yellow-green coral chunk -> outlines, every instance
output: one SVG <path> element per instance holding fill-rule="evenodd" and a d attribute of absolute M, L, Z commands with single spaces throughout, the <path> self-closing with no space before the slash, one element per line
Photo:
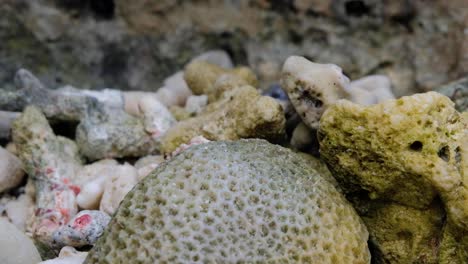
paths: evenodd
<path fill-rule="evenodd" d="M 467 124 L 456 110 L 449 98 L 435 92 L 423 93 L 395 100 L 390 100 L 377 105 L 365 107 L 343 100 L 328 109 L 321 118 L 319 134 L 321 157 L 336 171 L 335 175 L 348 191 L 363 189 L 368 192 L 370 198 L 374 199 L 379 198 L 418 208 L 426 208 L 438 194 L 442 199 L 451 222 L 464 229 L 468 229 L 468 204 L 467 145 L 468 139 Z"/>
<path fill-rule="evenodd" d="M 276 100 L 270 97 L 261 96 L 255 88 L 248 86 L 243 86 L 230 91 L 225 92 L 220 100 L 208 105 L 204 111 L 197 116 L 180 122 L 167 131 L 163 137 L 161 143 L 161 151 L 164 153 L 169 153 L 173 151 L 182 144 L 188 142 L 193 138 L 197 136 L 202 136 L 210 140 L 234 140 L 242 138 L 254 138 L 277 139 L 284 134 L 285 118 L 281 106 Z"/>
<path fill-rule="evenodd" d="M 367 230 L 351 206 L 335 187 L 310 165 L 309 161 L 287 149 L 255 139 L 232 142 L 212 142 L 192 147 L 159 166 L 153 173 L 138 184 L 125 198 L 103 235 L 89 254 L 85 263 L 319 263 L 346 263 L 363 264 L 371 262 L 367 244 Z"/>
<path fill-rule="evenodd" d="M 232 69 L 225 69 L 216 65 L 201 61 L 196 61 L 189 64 L 186 68 L 184 74 L 184 78 L 192 92 L 197 95 L 206 94 L 209 102 L 213 102 L 220 98 L 223 92 L 245 85 L 257 86 L 257 79 L 254 73 L 247 67 L 239 67 Z"/>
<path fill-rule="evenodd" d="M 428 209 L 421 210 L 395 203 L 374 203 L 372 207 L 368 213 L 362 217 L 369 231 L 371 249 L 373 246 L 373 258 L 379 263 L 403 264 L 414 263 L 434 264 L 438 263 L 438 246 L 441 241 L 444 213 L 440 202 L 432 204 Z"/>

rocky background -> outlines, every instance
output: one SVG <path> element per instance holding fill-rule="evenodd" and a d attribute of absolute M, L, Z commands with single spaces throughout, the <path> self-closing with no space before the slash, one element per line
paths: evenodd
<path fill-rule="evenodd" d="M 82 88 L 95 89 L 107 88 L 153 91 L 158 89 L 165 78 L 180 69 L 193 57 L 207 50 L 222 49 L 228 52 L 236 64 L 249 65 L 256 71 L 264 88 L 278 80 L 280 65 L 289 55 L 297 54 L 319 63 L 333 63 L 341 66 L 346 74 L 352 79 L 375 73 L 387 74 L 392 80 L 395 94 L 399 96 L 432 89 L 468 73 L 468 8 L 465 0 L 414 0 L 228 0 L 222 1 L 198 0 L 194 1 L 168 0 L 153 1 L 147 0 L 97 0 L 3 0 L 0 8 L 0 88 L 12 88 L 14 72 L 22 67 L 31 69 L 47 87 L 54 88 L 67 84 Z"/>

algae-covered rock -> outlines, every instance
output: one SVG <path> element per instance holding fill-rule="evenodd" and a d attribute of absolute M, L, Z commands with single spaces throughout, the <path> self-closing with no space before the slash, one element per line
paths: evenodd
<path fill-rule="evenodd" d="M 280 138 L 284 132 L 285 118 L 280 104 L 274 99 L 270 97 L 261 96 L 255 88 L 248 86 L 243 86 L 230 91 L 225 92 L 222 98 L 206 107 L 198 116 L 184 120 L 171 127 L 161 139 L 161 151 L 164 153 L 169 153 L 173 151 L 180 145 L 188 142 L 193 138 L 197 136 L 202 136 L 209 140 L 234 140 L 242 138 L 253 138 L 276 139 Z"/>
<path fill-rule="evenodd" d="M 462 256 L 467 254 L 468 250 L 461 234 L 466 233 L 468 229 L 468 195 L 466 177 L 468 163 L 467 158 L 468 141 L 467 122 L 461 114 L 457 112 L 449 98 L 434 92 L 430 92 L 388 101 L 380 104 L 366 107 L 344 100 L 338 102 L 325 111 L 320 121 L 319 137 L 321 157 L 325 160 L 349 198 L 359 211 L 371 234 L 371 241 L 375 243 L 381 255 L 375 258 L 386 263 L 439 263 L 440 259 L 445 258 L 447 263 L 458 263 Z M 442 239 L 442 226 L 458 230 L 457 235 L 451 240 L 445 235 Z M 444 210 L 437 209 L 438 196 L 442 202 L 441 206 Z"/>
<path fill-rule="evenodd" d="M 250 85 L 256 88 L 257 84 L 257 79 L 254 73 L 248 67 L 239 67 L 232 69 L 225 69 L 217 65 L 202 61 L 195 61 L 187 65 L 184 74 L 184 78 L 190 88 L 194 94 L 198 95 L 207 94 L 209 103 L 216 100 L 226 91 L 242 85 Z M 216 84 L 219 78 L 221 78 L 220 83 Z"/>
<path fill-rule="evenodd" d="M 249 262 L 264 263 L 268 262 L 323 263 L 370 263 L 370 257 L 367 246 L 367 231 L 354 210 L 337 190 L 299 155 L 287 149 L 259 140 L 243 140 L 235 142 L 213 142 L 192 147 L 159 166 L 153 173 L 138 184 L 125 198 L 105 232 L 91 251 L 85 263 L 232 263 Z"/>
<path fill-rule="evenodd" d="M 381 198 L 422 209 L 430 204 L 436 196 L 440 195 L 445 204 L 451 219 L 458 224 L 468 227 L 468 193 L 464 180 L 467 169 L 466 143 L 468 139 L 467 125 L 456 110 L 449 98 L 435 92 L 423 93 L 395 100 L 390 100 L 377 105 L 365 107 L 343 100 L 331 107 L 323 115 L 319 132 L 321 155 L 336 173 L 336 177 L 344 184 L 349 191 L 364 189 L 372 199 Z"/>
<path fill-rule="evenodd" d="M 430 263 L 438 263 L 439 248 L 438 246 L 442 238 L 442 232 L 444 221 L 444 212 L 439 200 L 426 209 L 422 210 L 394 203 L 373 203 L 371 207 L 367 213 L 361 216 L 369 231 L 370 246 L 374 263 L 389 263 L 396 264 L 419 263 L 429 264 Z"/>

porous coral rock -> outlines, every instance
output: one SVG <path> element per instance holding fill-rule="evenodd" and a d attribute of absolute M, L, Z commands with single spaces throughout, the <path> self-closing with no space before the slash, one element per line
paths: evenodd
<path fill-rule="evenodd" d="M 342 72 L 341 68 L 332 64 L 320 64 L 311 62 L 303 57 L 295 56 L 291 56 L 285 62 L 283 66 L 281 81 L 282 87 L 286 90 L 293 105 L 305 124 L 314 129 L 318 128 L 320 118 L 323 112 L 326 108 L 340 99 L 349 97 L 349 95 L 345 88 L 349 85 L 349 80 Z"/>
<path fill-rule="evenodd" d="M 79 169 L 81 169 L 82 161 L 78 153 L 78 149 L 74 142 L 66 138 L 61 137 L 54 134 L 45 117 L 38 108 L 32 106 L 26 108 L 20 117 L 14 121 L 12 133 L 13 141 L 18 149 L 18 155 L 22 161 L 25 170 L 33 180 L 36 188 L 36 211 L 34 229 L 34 235 L 40 240 L 46 243 L 50 242 L 52 232 L 58 227 L 68 222 L 71 217 L 77 213 L 76 196 L 79 191 L 79 187 L 73 183 Z"/>
<path fill-rule="evenodd" d="M 449 98 L 434 92 L 430 92 L 386 101 L 380 104 L 366 107 L 344 100 L 339 101 L 325 112 L 320 122 L 319 138 L 321 158 L 326 161 L 346 193 L 363 217 L 377 246 L 382 252 L 382 258 L 390 263 L 409 263 L 426 259 L 426 263 L 438 263 L 436 258 L 441 258 L 453 250 L 458 252 L 454 258 L 445 258 L 447 263 L 458 263 L 460 256 L 467 254 L 467 248 L 454 244 L 463 243 L 463 235 L 468 229 L 468 195 L 466 178 L 468 141 L 467 122 L 462 115 L 455 110 Z M 443 225 L 459 234 L 450 242 L 449 238 L 441 239 L 441 221 L 432 221 L 445 218 L 446 213 L 448 220 Z M 445 212 L 435 211 L 429 215 L 434 219 L 429 222 L 426 213 L 438 199 L 441 198 Z M 445 244 L 444 249 L 437 250 L 439 242 Z M 426 233 L 437 228 L 439 232 L 431 231 L 433 235 Z M 420 222 L 415 225 L 410 221 Z"/>
<path fill-rule="evenodd" d="M 20 184 L 24 176 L 24 171 L 22 167 L 21 161 L 14 155 L 7 151 L 7 150 L 0 146 L 0 193 L 15 187 Z"/>
<path fill-rule="evenodd" d="M 242 138 L 254 138 L 277 139 L 283 135 L 284 131 L 285 118 L 281 106 L 271 97 L 261 96 L 255 88 L 248 86 L 243 86 L 230 91 L 228 91 L 223 94 L 222 98 L 215 102 L 210 104 L 197 116 L 180 122 L 168 130 L 161 140 L 161 151 L 164 153 L 170 153 L 183 143 L 187 143 L 193 138 L 197 136 L 202 136 L 209 140 L 234 140 Z"/>
<path fill-rule="evenodd" d="M 341 68 L 333 64 L 322 64 L 314 63 L 302 57 L 296 56 L 290 56 L 283 65 L 281 82 L 283 87 L 287 92 L 292 104 L 306 125 L 313 129 L 319 128 L 319 121 L 321 116 L 326 109 L 340 99 L 348 99 L 356 103 L 364 105 L 369 105 L 379 103 L 388 99 L 394 99 L 391 87 L 391 83 L 388 77 L 381 75 L 372 75 L 350 82 L 348 78 L 342 72 Z"/>
<path fill-rule="evenodd" d="M 196 61 L 187 65 L 184 74 L 184 78 L 188 85 L 195 95 L 200 95 L 204 94 L 208 96 L 208 100 L 210 103 L 215 101 L 227 90 L 243 85 L 250 85 L 256 88 L 257 84 L 257 79 L 254 73 L 248 67 L 239 67 L 232 69 L 226 69 L 210 63 L 202 61 Z M 230 83 L 235 83 L 235 85 L 227 84 L 223 84 L 215 85 L 218 79 L 222 77 L 227 78 Z"/>
<path fill-rule="evenodd" d="M 158 152 L 159 146 L 158 138 L 154 138 L 152 133 L 146 131 L 145 124 L 142 119 L 137 118 L 127 113 L 122 108 L 115 108 L 111 109 L 103 106 L 88 112 L 77 127 L 76 134 L 76 142 L 80 148 L 80 152 L 90 160 L 95 160 L 118 157 L 124 157 L 131 156 L 135 157 L 154 153 Z M 163 132 L 159 131 L 158 135 Z"/>
<path fill-rule="evenodd" d="M 445 217 L 443 211 L 443 207 L 438 200 L 434 204 L 422 210 L 396 203 L 387 203 L 379 202 L 371 203 L 371 207 L 365 214 L 361 214 L 361 217 L 368 228 L 369 232 L 369 242 L 373 259 L 378 263 L 404 264 L 409 263 L 439 264 L 439 245 L 442 240 L 442 236 Z M 451 263 L 463 263 L 455 261 Z"/>
<path fill-rule="evenodd" d="M 154 173 L 144 179 L 126 196 L 103 235 L 89 253 L 85 263 L 97 263 L 140 262 L 144 263 L 167 262 L 210 262 L 231 263 L 248 261 L 257 262 L 279 261 L 284 262 L 292 261 L 306 263 L 370 263 L 370 257 L 367 245 L 367 231 L 354 210 L 332 184 L 311 167 L 307 160 L 287 149 L 256 139 L 231 142 L 213 142 L 192 147 L 159 166 Z"/>

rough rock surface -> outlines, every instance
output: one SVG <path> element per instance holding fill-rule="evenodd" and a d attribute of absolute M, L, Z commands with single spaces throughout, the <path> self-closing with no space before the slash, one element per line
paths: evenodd
<path fill-rule="evenodd" d="M 445 95 L 455 102 L 455 108 L 460 112 L 468 111 L 468 77 L 463 78 L 450 83 L 442 86 L 436 89 L 436 91 Z"/>
<path fill-rule="evenodd" d="M 340 99 L 347 98 L 350 96 L 347 90 L 349 83 L 349 79 L 342 73 L 342 69 L 336 65 L 330 64 L 321 64 L 312 62 L 303 57 L 297 56 L 291 56 L 285 61 L 282 72 L 281 82 L 283 87 L 287 92 L 292 104 L 306 125 L 314 129 L 318 129 L 320 117 L 326 109 Z"/>
<path fill-rule="evenodd" d="M 209 140 L 234 140 L 242 138 L 260 138 L 276 140 L 280 138 L 284 133 L 285 118 L 280 104 L 273 98 L 260 95 L 256 89 L 250 86 L 243 86 L 230 91 L 225 92 L 221 99 L 207 106 L 198 116 L 184 120 L 171 127 L 161 139 L 161 152 L 166 153 L 170 153 L 183 143 L 187 143 L 193 138 L 197 136 L 202 136 Z"/>
<path fill-rule="evenodd" d="M 370 257 L 367 246 L 367 232 L 354 210 L 328 179 L 309 166 L 307 161 L 291 151 L 260 140 L 243 140 L 235 142 L 213 142 L 192 147 L 159 166 L 155 171 L 136 186 L 125 198 L 104 234 L 90 252 L 85 263 L 114 263 L 131 261 L 144 263 L 163 262 L 200 262 L 287 261 L 293 260 L 304 263 L 370 263 Z"/>
<path fill-rule="evenodd" d="M 427 259 L 427 263 L 437 263 L 437 259 L 445 258 L 446 263 L 458 263 L 467 252 L 466 245 L 463 235 L 468 229 L 468 191 L 466 179 L 468 164 L 467 146 L 468 142 L 467 122 L 462 115 L 455 110 L 453 101 L 438 93 L 430 92 L 386 101 L 377 105 L 365 107 L 345 100 L 340 101 L 326 110 L 320 122 L 319 139 L 321 156 L 327 163 L 349 198 L 363 217 L 370 231 L 371 238 L 376 241 L 384 259 L 390 263 L 407 263 L 406 260 Z M 442 243 L 442 223 L 447 228 L 457 230 L 457 235 L 451 240 L 458 241 L 440 250 L 434 244 Z M 442 256 L 452 251 L 458 252 L 452 259 Z M 438 213 L 437 204 L 440 197 L 443 211 Z M 428 219 L 425 210 L 434 210 Z M 428 238 L 433 234 L 433 241 L 427 245 Z M 420 225 L 415 225 L 404 219 L 411 219 Z M 439 220 L 445 218 L 445 213 L 447 217 L 446 223 Z M 425 245 L 425 250 L 420 245 Z"/>
<path fill-rule="evenodd" d="M 464 32 L 468 22 L 465 0 L 435 0 L 429 4 L 425 1 L 348 0 L 326 1 L 297 0 L 293 1 L 238 0 L 222 1 L 150 1 L 142 0 L 130 1 L 118 0 L 110 1 L 40 0 L 36 1 L 4 0 L 0 9 L 0 39 L 4 40 L 0 48 L 0 87 L 8 86 L 15 71 L 20 67 L 31 68 L 48 87 L 56 87 L 66 83 L 85 88 L 113 87 L 121 89 L 154 90 L 161 86 L 164 78 L 179 70 L 195 55 L 207 50 L 216 49 L 226 50 L 233 58 L 234 63 L 252 66 L 262 80 L 271 80 L 284 60 L 291 54 L 299 54 L 322 63 L 328 62 L 340 65 L 352 80 L 370 74 L 386 74 L 394 81 L 397 96 L 432 88 L 462 76 L 468 72 L 467 42 L 468 38 Z"/>
<path fill-rule="evenodd" d="M 208 101 L 213 102 L 220 98 L 224 91 L 237 87 L 237 86 L 248 85 L 256 87 L 258 83 L 257 78 L 253 72 L 248 67 L 239 67 L 232 69 L 225 69 L 219 66 L 203 61 L 196 61 L 188 64 L 184 72 L 184 78 L 192 92 L 197 95 L 202 95 L 204 94 L 208 96 Z M 229 84 L 215 85 L 220 78 L 229 78 Z"/>

